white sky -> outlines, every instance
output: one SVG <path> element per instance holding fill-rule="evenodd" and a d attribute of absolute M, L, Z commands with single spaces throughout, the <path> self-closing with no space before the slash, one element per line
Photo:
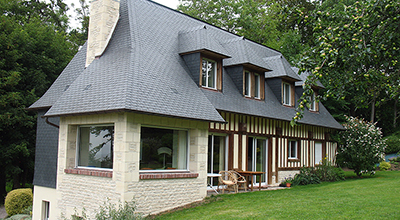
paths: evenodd
<path fill-rule="evenodd" d="M 72 16 L 70 18 L 70 23 L 72 27 L 76 27 L 80 24 L 76 21 L 75 22 L 76 12 L 75 14 L 74 9 L 71 5 L 71 3 L 74 3 L 75 7 L 79 7 L 79 0 L 64 0 L 64 3 L 68 4 L 70 9 L 68 12 L 68 16 Z M 171 8 L 176 9 L 179 3 L 179 0 L 153 0 L 153 1 L 161 4 Z M 87 3 L 89 3 L 89 0 L 86 0 Z"/>

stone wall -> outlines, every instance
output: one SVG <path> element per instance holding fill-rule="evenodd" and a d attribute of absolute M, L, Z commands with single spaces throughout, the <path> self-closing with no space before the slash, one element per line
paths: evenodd
<path fill-rule="evenodd" d="M 289 178 L 294 178 L 295 175 L 299 173 L 299 170 L 291 170 L 289 171 L 279 171 L 278 174 L 278 183 L 280 183 L 284 181 L 285 179 L 291 177 Z"/>

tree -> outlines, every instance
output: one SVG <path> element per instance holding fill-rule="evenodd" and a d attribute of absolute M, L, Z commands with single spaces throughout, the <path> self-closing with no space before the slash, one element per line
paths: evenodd
<path fill-rule="evenodd" d="M 284 0 L 280 1 L 262 0 L 264 1 L 256 0 L 249 1 L 247 0 L 214 0 L 210 1 L 190 0 L 181 0 L 178 8 L 181 12 L 185 13 L 219 27 L 228 31 L 245 37 L 256 42 L 281 51 L 289 61 L 299 60 L 299 54 L 308 46 L 304 46 L 303 38 L 299 34 L 299 26 L 294 20 L 298 19 L 293 15 L 291 18 L 290 24 L 286 21 L 291 13 L 298 12 L 297 7 L 302 4 L 297 2 L 307 2 L 300 0 Z M 303 30 L 307 29 L 300 25 Z M 281 25 L 284 23 L 288 25 Z"/>
<path fill-rule="evenodd" d="M 40 1 L 16 0 L 1 0 L 0 5 L 0 131 L 0 172 L 0 202 L 4 200 L 6 180 L 11 181 L 14 188 L 19 188 L 21 183 L 31 182 L 33 174 L 35 139 L 36 117 L 35 113 L 25 110 L 44 93 L 61 72 L 70 60 L 75 52 L 71 43 L 67 41 L 65 32 L 66 18 L 61 12 L 64 5 L 61 1 L 53 1 L 47 4 Z"/>
<path fill-rule="evenodd" d="M 353 116 L 358 109 L 369 109 L 369 117 L 371 122 L 375 122 L 376 114 L 376 109 L 389 100 L 398 100 L 399 82 L 398 78 L 400 74 L 399 69 L 400 65 L 398 61 L 400 56 L 400 2 L 396 0 L 347 1 L 329 1 L 324 2 L 311 14 L 303 17 L 313 28 L 315 41 L 312 48 L 306 53 L 302 62 L 302 71 L 307 71 L 311 73 L 308 82 L 304 85 L 305 91 L 300 101 L 297 118 L 292 121 L 295 122 L 301 118 L 304 107 L 308 105 L 307 98 L 311 93 L 312 85 L 320 79 L 327 89 L 326 97 L 332 97 L 337 100 L 342 100 Z"/>
<path fill-rule="evenodd" d="M 381 161 L 386 145 L 382 137 L 381 129 L 371 122 L 367 122 L 362 119 L 351 117 L 347 117 L 347 123 L 344 123 L 345 131 L 340 132 L 338 140 L 339 144 L 338 148 L 337 161 L 339 166 L 353 169 L 357 176 L 361 176 L 363 171 L 371 171 L 375 170 L 375 165 Z"/>
<path fill-rule="evenodd" d="M 88 37 L 89 17 L 89 6 L 86 2 L 85 0 L 79 0 L 79 5 L 81 6 L 74 9 L 78 16 L 76 19 L 80 22 L 81 26 L 77 28 L 71 30 L 69 34 L 69 40 L 73 42 L 76 46 L 82 46 L 86 41 Z M 72 3 L 72 7 L 75 7 L 74 3 L 73 5 Z"/>

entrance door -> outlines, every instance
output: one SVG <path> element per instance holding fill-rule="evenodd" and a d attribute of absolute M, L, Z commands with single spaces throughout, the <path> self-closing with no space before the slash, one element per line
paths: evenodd
<path fill-rule="evenodd" d="M 227 137 L 226 136 L 222 136 L 210 135 L 208 141 L 208 163 L 207 172 L 210 173 L 219 173 L 219 171 L 226 170 L 227 164 L 226 165 L 227 159 L 226 149 L 227 147 L 226 142 Z M 218 184 L 218 179 L 219 178 L 215 177 L 213 178 L 209 178 L 209 183 L 213 186 Z"/>
<path fill-rule="evenodd" d="M 322 160 L 322 143 L 318 142 L 316 142 L 315 145 L 315 164 L 321 164 Z"/>
<path fill-rule="evenodd" d="M 249 137 L 248 140 L 248 150 L 247 148 L 248 155 L 247 162 L 249 171 L 259 171 L 268 173 L 267 172 L 267 141 L 264 139 Z M 266 174 L 263 174 L 261 178 L 262 182 L 266 182 Z"/>

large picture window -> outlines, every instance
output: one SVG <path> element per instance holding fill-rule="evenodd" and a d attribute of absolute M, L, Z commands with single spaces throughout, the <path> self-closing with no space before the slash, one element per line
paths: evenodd
<path fill-rule="evenodd" d="M 104 168 L 113 169 L 113 159 L 114 137 L 114 125 L 94 125 L 92 126 L 79 126 L 79 135 L 77 159 L 77 166 L 100 168 Z"/>
<path fill-rule="evenodd" d="M 177 169 L 187 169 L 188 137 L 188 132 L 184 130 L 176 130 L 160 128 L 148 127 L 141 127 L 141 138 L 140 161 L 140 170 L 154 170 Z"/>

